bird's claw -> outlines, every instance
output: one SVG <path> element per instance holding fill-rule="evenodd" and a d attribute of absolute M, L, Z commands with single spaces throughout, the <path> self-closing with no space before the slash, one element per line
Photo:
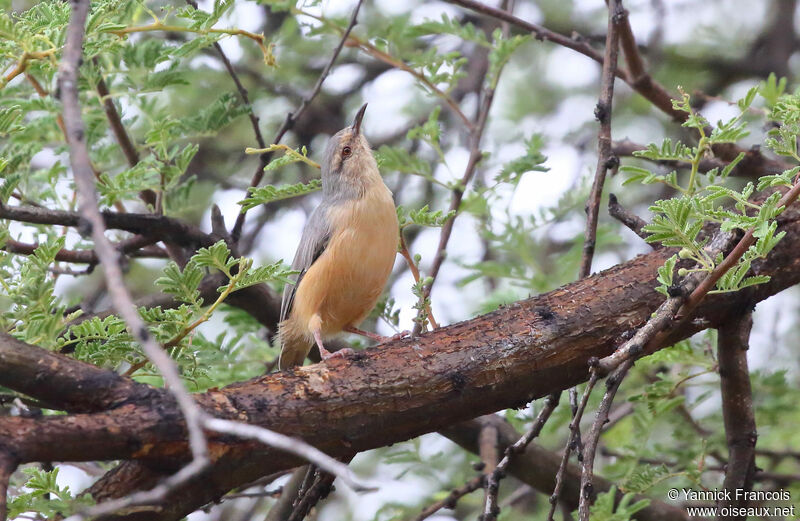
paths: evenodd
<path fill-rule="evenodd" d="M 411 335 L 411 331 L 407 330 L 404 330 L 400 332 L 387 338 L 387 341 L 392 341 L 401 339 L 407 337 Z"/>
<path fill-rule="evenodd" d="M 334 352 L 329 352 L 327 351 L 321 355 L 322 360 L 326 360 L 334 358 L 341 358 L 351 354 L 354 354 L 354 350 L 350 348 L 344 348 Z"/>

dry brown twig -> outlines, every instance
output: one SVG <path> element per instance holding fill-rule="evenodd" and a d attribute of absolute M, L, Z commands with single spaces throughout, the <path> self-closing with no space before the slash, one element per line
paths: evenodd
<path fill-rule="evenodd" d="M 483 515 L 483 521 L 495 521 L 500 511 L 498 500 L 499 482 L 505 476 L 514 456 L 523 453 L 531 442 L 537 437 L 559 402 L 560 393 L 549 395 L 545 400 L 543 408 L 537 416 L 530 429 L 512 445 L 505 449 L 503 458 L 487 476 L 485 485 L 487 492 Z"/>
<path fill-rule="evenodd" d="M 595 419 L 589 432 L 585 448 L 582 464 L 579 510 L 580 521 L 589 521 L 590 507 L 596 496 L 593 483 L 594 475 L 594 462 L 597 450 L 597 446 L 602 429 L 608 418 L 611 405 L 622 381 L 633 364 L 633 360 L 629 359 L 617 368 L 606 380 L 607 390 L 597 410 Z M 591 373 L 596 376 L 596 370 Z"/>
<path fill-rule="evenodd" d="M 601 85 L 595 115 L 600 123 L 598 134 L 598 158 L 592 187 L 585 206 L 587 218 L 579 277 L 584 278 L 590 275 L 595 246 L 600 204 L 607 172 L 618 168 L 619 160 L 613 153 L 611 135 L 611 120 L 613 104 L 614 83 L 617 73 L 620 27 L 627 18 L 627 14 L 619 0 L 608 1 L 607 30 L 604 55 L 602 61 Z M 570 388 L 570 400 L 572 404 L 572 418 L 568 440 L 556 478 L 556 484 L 550 499 L 549 521 L 553 519 L 563 483 L 567 463 L 573 450 L 578 450 L 578 460 L 582 459 L 580 423 L 587 402 L 598 376 L 592 367 L 591 376 L 579 405 L 577 401 L 577 387 Z"/>

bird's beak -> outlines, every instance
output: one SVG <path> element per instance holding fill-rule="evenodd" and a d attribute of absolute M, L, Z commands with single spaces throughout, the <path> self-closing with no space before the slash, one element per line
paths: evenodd
<path fill-rule="evenodd" d="M 356 115 L 352 127 L 355 135 L 360 134 L 360 130 L 362 121 L 368 104 L 366 102 L 359 110 Z"/>

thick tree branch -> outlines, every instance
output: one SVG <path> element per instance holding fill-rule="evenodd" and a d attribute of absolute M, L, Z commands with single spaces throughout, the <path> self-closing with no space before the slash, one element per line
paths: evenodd
<path fill-rule="evenodd" d="M 751 490 L 755 471 L 755 449 L 757 434 L 747 359 L 750 331 L 752 327 L 752 313 L 748 312 L 742 316 L 723 323 L 718 332 L 718 354 L 722 399 L 722 410 L 729 455 L 729 459 L 726 467 L 723 488 L 731 492 L 732 497 L 730 501 L 720 501 L 718 507 L 745 507 L 747 502 L 742 499 L 737 500 L 735 490 Z M 731 517 L 731 519 L 744 519 L 745 515 L 740 517 Z"/>
<path fill-rule="evenodd" d="M 126 402 L 145 401 L 159 392 L 149 386 L 133 382 L 112 371 L 56 354 L 47 350 L 35 347 L 20 341 L 5 332 L 0 332 L 0 379 L 4 386 L 33 397 L 56 409 L 74 412 L 95 412 L 114 408 Z"/>

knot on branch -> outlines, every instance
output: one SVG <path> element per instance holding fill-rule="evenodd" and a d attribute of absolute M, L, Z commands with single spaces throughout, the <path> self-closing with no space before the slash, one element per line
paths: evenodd
<path fill-rule="evenodd" d="M 598 102 L 595 108 L 594 113 L 595 117 L 601 124 L 605 124 L 609 122 L 610 113 L 609 106 L 602 102 Z"/>
<path fill-rule="evenodd" d="M 608 170 L 613 170 L 619 167 L 620 163 L 620 162 L 619 158 L 615 155 L 611 155 L 611 156 L 607 158 L 604 164 L 605 168 Z"/>
<path fill-rule="evenodd" d="M 675 298 L 685 296 L 685 292 L 683 287 L 679 284 L 673 284 L 667 288 L 667 293 L 671 298 Z"/>

